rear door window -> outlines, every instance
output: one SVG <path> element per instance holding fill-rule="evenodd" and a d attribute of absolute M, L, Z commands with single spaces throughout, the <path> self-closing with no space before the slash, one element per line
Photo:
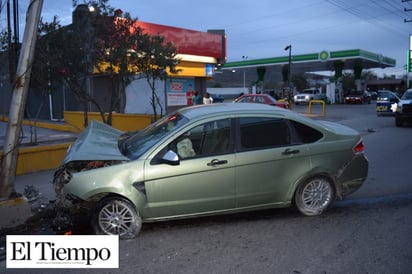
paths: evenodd
<path fill-rule="evenodd" d="M 283 146 L 291 144 L 291 138 L 290 129 L 285 119 L 278 118 L 256 117 L 246 117 L 242 118 L 239 118 L 239 151 L 262 149 Z"/>
<path fill-rule="evenodd" d="M 294 142 L 301 143 L 312 143 L 317 141 L 323 137 L 323 134 L 319 131 L 313 128 L 301 123 L 291 120 L 290 122 L 293 127 L 295 133 L 294 136 Z"/>

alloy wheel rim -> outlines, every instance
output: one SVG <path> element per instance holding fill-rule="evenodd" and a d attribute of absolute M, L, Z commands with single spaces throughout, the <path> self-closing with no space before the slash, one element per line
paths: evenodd
<path fill-rule="evenodd" d="M 102 208 L 99 214 L 99 224 L 104 233 L 114 235 L 124 235 L 128 234 L 132 226 L 135 221 L 133 214 L 129 208 L 120 203 L 115 202 L 108 204 Z"/>
<path fill-rule="evenodd" d="M 329 184 L 323 180 L 314 180 L 307 185 L 303 190 L 302 195 L 302 199 L 305 207 L 310 210 L 322 210 L 326 208 L 329 204 L 332 196 L 332 192 L 331 188 Z"/>

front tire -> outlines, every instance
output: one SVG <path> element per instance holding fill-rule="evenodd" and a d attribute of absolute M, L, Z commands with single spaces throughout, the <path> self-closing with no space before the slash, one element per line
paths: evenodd
<path fill-rule="evenodd" d="M 324 177 L 315 177 L 306 181 L 299 185 L 296 191 L 295 196 L 295 204 L 298 210 L 303 214 L 307 216 L 314 216 L 319 215 L 329 207 L 333 203 L 335 195 L 335 191 L 331 181 Z"/>
<path fill-rule="evenodd" d="M 119 239 L 128 239 L 135 238 L 141 230 L 142 221 L 133 204 L 129 201 L 120 197 L 110 197 L 102 200 L 96 207 L 92 225 L 96 233 L 96 234 L 111 235 L 119 235 Z"/>

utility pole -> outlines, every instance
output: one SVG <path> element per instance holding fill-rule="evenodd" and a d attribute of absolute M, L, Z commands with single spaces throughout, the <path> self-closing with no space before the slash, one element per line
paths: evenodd
<path fill-rule="evenodd" d="M 291 44 L 287 46 L 286 46 L 284 50 L 287 51 L 288 51 L 288 94 L 287 98 L 289 106 L 290 108 L 292 105 L 292 96 L 291 79 L 291 72 L 292 58 L 291 53 L 292 49 L 292 45 Z"/>
<path fill-rule="evenodd" d="M 9 114 L 6 135 L 3 150 L 3 156 L 2 167 L 0 177 L 0 198 L 11 198 L 15 193 L 14 182 L 15 178 L 17 163 L 19 139 L 28 90 L 30 81 L 31 67 L 33 63 L 35 48 L 37 37 L 37 31 L 40 18 L 43 0 L 31 0 L 27 10 L 27 14 L 22 46 L 16 71 L 16 77 L 14 81 L 14 85 Z"/>
<path fill-rule="evenodd" d="M 412 35 L 410 35 L 409 48 L 408 52 L 407 53 L 407 63 L 406 67 L 407 87 L 408 89 L 410 85 L 410 79 L 411 65 L 411 61 L 412 43 Z M 412 11 L 412 9 L 410 8 L 404 8 L 404 12 L 408 12 Z M 408 23 L 412 22 L 412 20 L 408 19 L 404 19 L 404 23 Z M 402 2 L 409 2 L 412 0 L 402 0 Z"/>

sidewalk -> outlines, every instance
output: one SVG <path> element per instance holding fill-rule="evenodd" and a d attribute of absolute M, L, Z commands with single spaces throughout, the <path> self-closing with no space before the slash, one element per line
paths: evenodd
<path fill-rule="evenodd" d="M 24 121 L 18 141 L 19 143 L 18 148 L 19 150 L 16 171 L 17 175 L 30 173 L 52 169 L 58 167 L 63 159 L 70 144 L 74 142 L 78 135 L 78 133 L 69 131 L 68 127 L 65 123 L 59 122 L 55 122 L 39 121 L 35 123 L 32 121 Z M 0 124 L 0 155 L 4 152 L 3 147 L 5 141 L 8 123 L 1 119 Z"/>
<path fill-rule="evenodd" d="M 58 142 L 73 141 L 79 134 L 71 132 L 50 129 L 39 127 L 35 127 L 24 125 L 22 127 L 20 139 L 21 141 L 21 145 L 27 145 L 31 143 L 49 143 Z M 7 122 L 0 121 L 0 148 L 2 149 L 5 140 L 7 128 Z"/>

